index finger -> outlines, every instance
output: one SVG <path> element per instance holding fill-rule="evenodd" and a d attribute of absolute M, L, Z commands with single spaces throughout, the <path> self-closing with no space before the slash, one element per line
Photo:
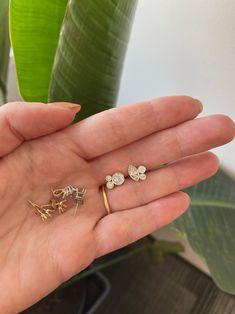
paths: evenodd
<path fill-rule="evenodd" d="M 168 128 L 194 118 L 202 111 L 202 105 L 200 101 L 188 96 L 167 96 L 145 101 L 132 105 L 110 109 L 94 115 L 68 128 L 65 132 L 71 140 L 75 142 L 77 150 L 80 156 L 87 159 L 91 159 L 112 151 L 146 136 L 160 130 Z"/>

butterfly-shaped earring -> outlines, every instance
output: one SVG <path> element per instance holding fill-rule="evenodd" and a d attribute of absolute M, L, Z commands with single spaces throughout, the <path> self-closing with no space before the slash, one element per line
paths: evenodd
<path fill-rule="evenodd" d="M 145 173 L 146 171 L 146 167 L 142 165 L 138 167 L 138 168 L 132 165 L 129 165 L 128 169 L 128 173 L 131 178 L 135 181 L 144 180 L 146 179 L 146 175 Z"/>

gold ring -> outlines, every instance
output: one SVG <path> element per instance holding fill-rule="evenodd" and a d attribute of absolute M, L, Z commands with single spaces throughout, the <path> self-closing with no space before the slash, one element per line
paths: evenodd
<path fill-rule="evenodd" d="M 112 212 L 109 204 L 107 195 L 105 190 L 105 186 L 103 184 L 102 189 L 103 198 L 105 207 L 105 208 L 107 212 L 107 214 L 111 214 L 111 212 Z"/>

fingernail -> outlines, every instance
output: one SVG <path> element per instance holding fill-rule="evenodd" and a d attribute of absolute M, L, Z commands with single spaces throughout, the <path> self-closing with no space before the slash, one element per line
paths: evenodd
<path fill-rule="evenodd" d="M 201 101 L 197 99 L 194 99 L 199 103 L 200 107 L 201 110 L 200 111 L 201 113 L 203 109 L 203 105 Z"/>
<path fill-rule="evenodd" d="M 54 103 L 53 103 L 48 104 L 54 107 L 65 109 L 69 109 L 72 110 L 77 113 L 78 112 L 80 111 L 81 107 L 81 105 L 77 104 L 62 102 L 56 102 Z"/>

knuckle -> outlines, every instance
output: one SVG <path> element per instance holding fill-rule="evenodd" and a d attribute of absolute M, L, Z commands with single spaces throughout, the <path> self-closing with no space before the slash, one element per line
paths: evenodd
<path fill-rule="evenodd" d="M 117 108 L 114 108 L 108 111 L 109 117 L 110 128 L 112 131 L 114 135 L 113 138 L 114 141 L 119 145 L 123 143 L 127 136 L 127 135 L 125 132 L 125 127 L 124 127 L 122 119 L 119 112 Z"/>
<path fill-rule="evenodd" d="M 180 181 L 180 176 L 176 169 L 177 168 L 173 166 L 170 168 L 173 179 L 172 180 L 174 183 L 176 187 L 175 190 L 177 191 L 181 190 L 182 186 L 181 182 Z"/>
<path fill-rule="evenodd" d="M 181 140 L 177 126 L 173 128 L 173 132 L 175 137 L 175 144 L 176 144 L 175 146 L 177 147 L 179 158 L 181 158 L 185 156 L 185 150 L 183 149 L 182 140 Z"/>

